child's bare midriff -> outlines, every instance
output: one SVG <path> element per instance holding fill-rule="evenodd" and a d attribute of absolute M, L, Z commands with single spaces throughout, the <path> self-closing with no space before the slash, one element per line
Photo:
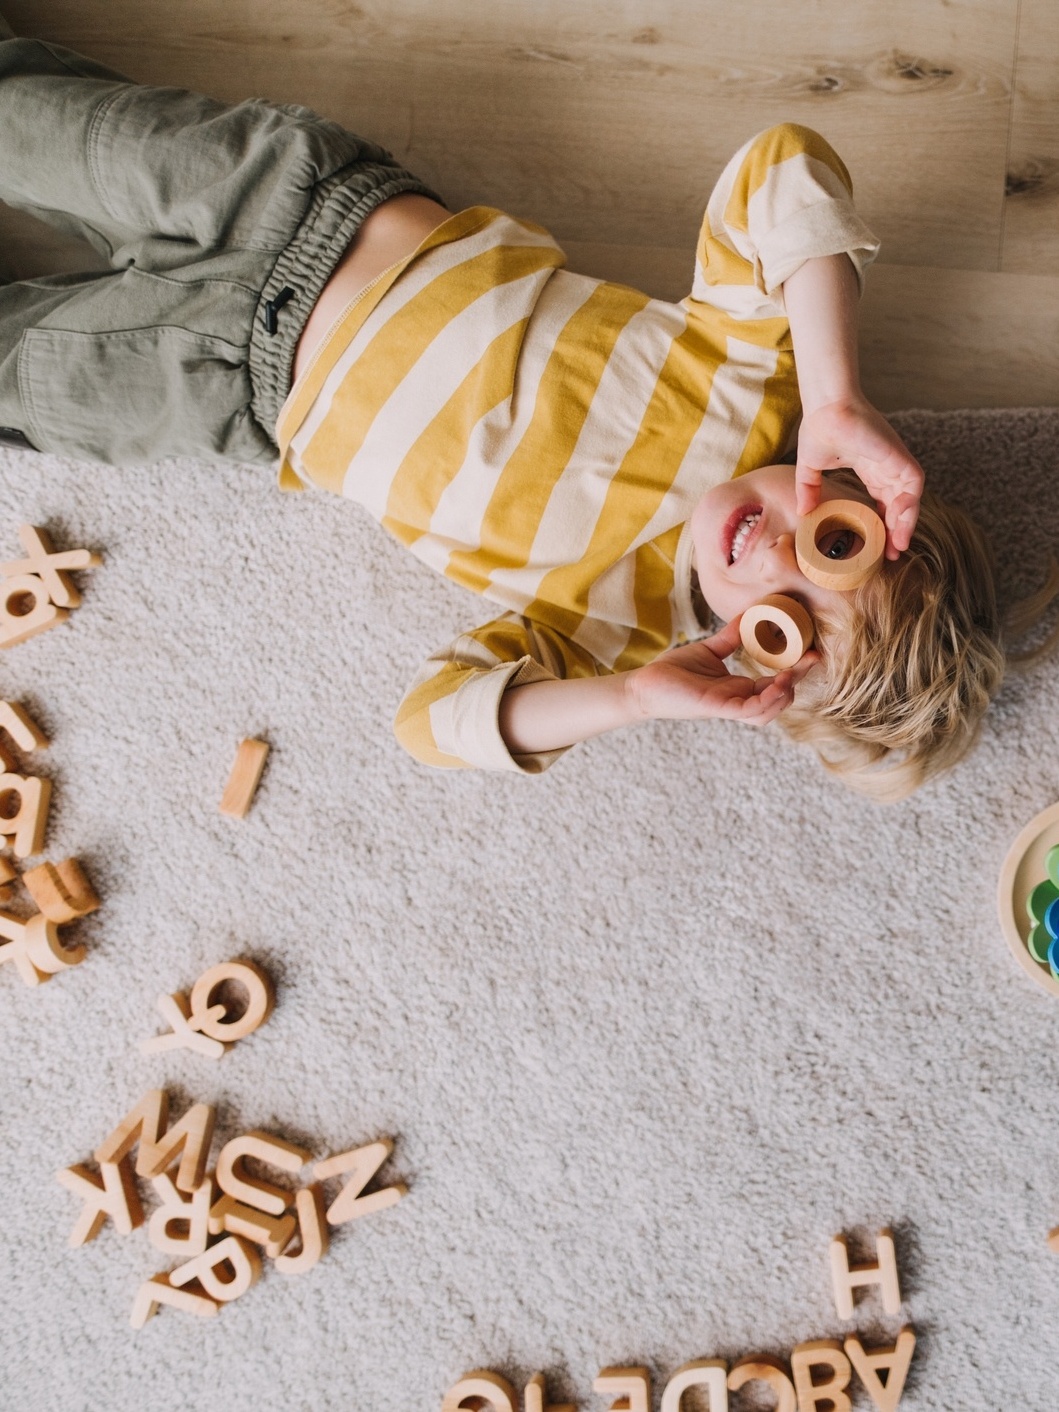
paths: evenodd
<path fill-rule="evenodd" d="M 394 263 L 411 254 L 430 232 L 450 217 L 451 213 L 438 203 L 417 193 L 403 193 L 387 200 L 373 210 L 363 223 L 322 290 L 303 329 L 295 350 L 293 377 L 295 382 L 310 362 L 314 352 L 332 324 L 356 295 Z"/>

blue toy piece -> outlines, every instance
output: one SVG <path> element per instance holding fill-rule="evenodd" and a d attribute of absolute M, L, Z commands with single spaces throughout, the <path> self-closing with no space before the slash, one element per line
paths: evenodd
<path fill-rule="evenodd" d="M 1055 886 L 1059 889 L 1059 843 L 1051 848 L 1046 856 L 1046 860 L 1045 864 L 1048 877 Z"/>
<path fill-rule="evenodd" d="M 1047 952 L 1047 962 L 1052 975 L 1055 979 L 1059 980 L 1059 938 L 1053 938 Z"/>
<path fill-rule="evenodd" d="M 1059 897 L 1059 888 L 1049 879 L 1038 884 L 1031 893 L 1026 904 L 1029 917 L 1034 923 L 1041 923 L 1047 910 Z"/>
<path fill-rule="evenodd" d="M 1047 963 L 1049 950 L 1055 939 L 1047 930 L 1042 922 L 1034 925 L 1026 941 L 1027 949 L 1035 961 L 1043 964 Z"/>
<path fill-rule="evenodd" d="M 1047 932 L 1053 939 L 1059 937 L 1059 898 L 1050 904 L 1046 910 L 1042 919 L 1042 923 Z"/>

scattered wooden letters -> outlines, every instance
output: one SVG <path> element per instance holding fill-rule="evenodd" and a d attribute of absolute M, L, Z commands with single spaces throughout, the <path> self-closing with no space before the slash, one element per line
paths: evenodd
<path fill-rule="evenodd" d="M 793 1350 L 788 1364 L 765 1355 L 752 1355 L 729 1366 L 724 1359 L 698 1359 L 685 1364 L 670 1377 L 662 1393 L 660 1412 L 689 1412 L 685 1394 L 694 1389 L 706 1398 L 697 1404 L 715 1412 L 729 1412 L 729 1394 L 757 1381 L 767 1388 L 776 1412 L 852 1412 L 852 1399 L 848 1390 L 855 1372 L 878 1412 L 897 1412 L 916 1342 L 911 1326 L 901 1327 L 893 1346 L 867 1350 L 858 1336 L 804 1341 Z M 886 1228 L 877 1235 L 877 1263 L 850 1267 L 845 1236 L 837 1236 L 831 1244 L 830 1259 L 837 1312 L 842 1319 L 853 1317 L 853 1288 L 875 1284 L 879 1287 L 884 1312 L 898 1314 L 901 1303 L 892 1233 Z M 516 1390 L 507 1379 L 491 1371 L 479 1369 L 464 1375 L 443 1397 L 441 1412 L 520 1412 Z M 592 1389 L 609 1400 L 610 1412 L 650 1412 L 653 1407 L 649 1369 L 641 1366 L 602 1368 Z M 556 1405 L 548 1402 L 544 1374 L 536 1372 L 525 1387 L 522 1412 L 577 1412 L 573 1404 Z"/>
<path fill-rule="evenodd" d="M 76 858 L 69 858 L 57 864 L 45 862 L 20 873 L 9 859 L 0 858 L 0 903 L 9 904 L 14 898 L 14 884 L 20 879 L 40 912 L 27 918 L 0 910 L 0 964 L 11 962 L 26 985 L 39 986 L 60 971 L 80 964 L 87 954 L 83 945 L 66 947 L 59 938 L 58 927 L 96 910 L 101 905 Z M 10 847 L 19 861 L 42 851 L 51 794 L 50 780 L 19 773 L 8 741 L 27 754 L 48 745 L 46 736 L 20 704 L 0 700 L 0 847 Z"/>
<path fill-rule="evenodd" d="M 6 903 L 12 900 L 12 883 L 20 879 L 41 911 L 25 918 L 0 910 L 0 937 L 5 939 L 0 948 L 0 965 L 10 961 L 25 984 L 38 987 L 60 971 L 79 965 L 86 957 L 84 944 L 66 946 L 59 935 L 59 926 L 96 910 L 101 905 L 76 858 L 70 858 L 58 864 L 44 863 L 21 874 L 4 859 L 0 859 L 0 882 L 5 883 L 2 900 Z"/>
<path fill-rule="evenodd" d="M 201 1316 L 211 1316 L 255 1285 L 263 1270 L 261 1249 L 282 1273 L 295 1276 L 312 1268 L 329 1249 L 329 1229 L 392 1205 L 407 1192 L 401 1183 L 364 1193 L 392 1152 L 394 1143 L 387 1138 L 322 1159 L 313 1168 L 314 1181 L 294 1191 L 249 1175 L 241 1166 L 247 1157 L 295 1176 L 312 1159 L 309 1150 L 258 1129 L 238 1136 L 221 1146 L 213 1172 L 206 1170 L 216 1121 L 212 1106 L 194 1103 L 176 1123 L 170 1124 L 168 1096 L 162 1088 L 148 1091 L 95 1150 L 98 1175 L 83 1163 L 59 1171 L 58 1180 L 84 1203 L 68 1240 L 75 1247 L 96 1238 L 108 1220 L 123 1234 L 145 1223 L 136 1177 L 148 1179 L 161 1202 L 148 1221 L 148 1237 L 157 1250 L 182 1261 L 174 1268 L 151 1276 L 138 1290 L 131 1314 L 132 1327 L 139 1328 L 164 1304 Z M 346 1180 L 327 1208 L 322 1183 L 339 1176 Z"/>
<path fill-rule="evenodd" d="M 70 577 L 70 570 L 94 567 L 102 563 L 101 556 L 83 549 L 56 552 L 46 531 L 24 523 L 19 529 L 19 537 L 28 557 L 0 563 L 0 648 L 9 648 L 58 624 L 81 602 L 80 594 Z"/>
<path fill-rule="evenodd" d="M 185 1048 L 207 1057 L 219 1059 L 233 1043 L 258 1029 L 270 1015 L 275 1003 L 275 993 L 270 977 L 259 965 L 247 960 L 233 960 L 212 967 L 197 980 L 189 994 L 179 993 L 158 996 L 157 1008 L 170 1026 L 170 1031 L 141 1042 L 139 1047 L 145 1054 Z M 235 982 L 246 991 L 247 999 L 245 1009 L 239 1014 L 230 1013 L 225 1005 L 211 1003 L 215 991 L 225 982 Z"/>

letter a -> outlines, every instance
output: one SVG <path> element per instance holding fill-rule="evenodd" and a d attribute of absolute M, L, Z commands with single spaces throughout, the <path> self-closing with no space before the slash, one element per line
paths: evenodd
<path fill-rule="evenodd" d="M 867 1352 L 857 1337 L 847 1338 L 843 1346 L 858 1376 L 864 1384 L 876 1408 L 881 1412 L 896 1412 L 902 1393 L 916 1343 L 915 1333 L 909 1325 L 900 1331 L 895 1347 Z M 881 1371 L 887 1374 L 885 1386 L 878 1375 Z"/>

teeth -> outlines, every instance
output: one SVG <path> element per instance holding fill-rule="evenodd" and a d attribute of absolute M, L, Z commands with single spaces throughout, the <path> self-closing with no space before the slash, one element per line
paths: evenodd
<path fill-rule="evenodd" d="M 760 517 L 760 513 L 753 513 L 743 518 L 740 523 L 733 538 L 730 556 L 730 563 L 734 563 L 738 560 L 746 541 Z"/>

